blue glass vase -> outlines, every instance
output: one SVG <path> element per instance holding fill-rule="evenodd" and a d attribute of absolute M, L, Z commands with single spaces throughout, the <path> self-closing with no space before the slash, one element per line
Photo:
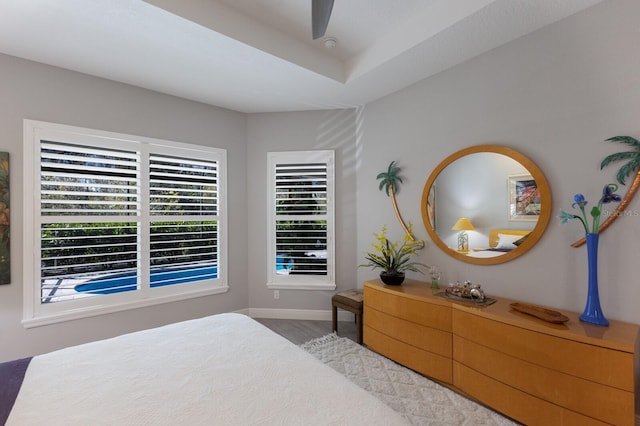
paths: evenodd
<path fill-rule="evenodd" d="M 588 260 L 588 290 L 586 306 L 583 313 L 580 317 L 580 320 L 586 322 L 602 326 L 608 326 L 609 322 L 605 317 L 602 311 L 600 304 L 598 288 L 598 272 L 597 268 L 598 258 L 598 248 L 599 234 L 587 233 L 586 240 Z"/>

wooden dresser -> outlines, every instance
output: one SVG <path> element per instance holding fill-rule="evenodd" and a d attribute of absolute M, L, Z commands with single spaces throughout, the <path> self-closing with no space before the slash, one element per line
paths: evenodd
<path fill-rule="evenodd" d="M 613 320 L 608 328 L 580 322 L 577 313 L 561 312 L 571 319 L 563 324 L 552 324 L 511 309 L 512 300 L 502 299 L 487 307 L 455 302 L 436 296 L 429 283 L 406 279 L 402 286 L 387 286 L 378 280 L 364 282 L 364 343 L 371 349 L 420 373 L 442 382 L 527 425 L 596 425 L 601 424 L 634 425 L 636 399 L 638 395 L 640 342 L 638 325 Z"/>

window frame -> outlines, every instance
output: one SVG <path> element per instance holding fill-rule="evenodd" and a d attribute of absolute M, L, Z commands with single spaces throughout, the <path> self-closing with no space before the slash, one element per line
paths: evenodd
<path fill-rule="evenodd" d="M 98 315 L 221 293 L 228 292 L 227 251 L 226 150 L 218 148 L 71 126 L 25 119 L 23 123 L 23 151 L 24 155 L 23 180 L 24 196 L 23 257 L 23 326 L 28 328 Z M 190 283 L 151 288 L 145 284 L 138 290 L 83 298 L 47 304 L 41 303 L 41 284 L 40 263 L 41 257 L 40 228 L 43 221 L 40 208 L 41 192 L 40 174 L 41 166 L 40 143 L 47 140 L 104 148 L 120 148 L 138 152 L 141 157 L 140 174 L 140 204 L 149 204 L 149 152 L 167 155 L 180 155 L 187 158 L 208 158 L 217 162 L 218 178 L 218 276 L 214 279 Z M 142 208 L 137 220 L 140 228 L 139 252 L 141 261 L 138 265 L 142 276 L 149 275 L 149 255 L 143 251 L 150 243 L 150 222 L 158 221 L 158 216 L 152 216 L 148 208 Z M 175 219 L 182 216 L 171 216 Z"/>
<path fill-rule="evenodd" d="M 283 289 L 314 290 L 335 290 L 336 286 L 335 271 L 335 152 L 331 150 L 311 150 L 303 151 L 267 152 L 268 169 L 267 190 L 268 198 L 268 223 L 267 227 L 268 233 L 267 288 L 276 290 Z M 281 163 L 294 164 L 325 163 L 327 175 L 327 211 L 325 215 L 320 215 L 327 223 L 326 237 L 327 241 L 327 275 L 298 274 L 294 275 L 280 275 L 276 273 L 275 265 L 277 260 L 276 233 L 276 221 L 278 216 L 276 212 L 276 165 Z"/>

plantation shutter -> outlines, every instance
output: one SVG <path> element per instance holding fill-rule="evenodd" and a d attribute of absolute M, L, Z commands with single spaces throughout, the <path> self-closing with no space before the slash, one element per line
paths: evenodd
<path fill-rule="evenodd" d="M 218 167 L 217 161 L 208 161 L 189 158 L 156 154 L 151 154 L 150 159 L 150 197 L 151 229 L 150 239 L 151 287 L 161 286 L 217 278 L 218 274 Z"/>
<path fill-rule="evenodd" d="M 308 163 L 304 164 L 276 164 L 276 249 L 279 255 L 280 263 L 275 266 L 283 266 L 284 261 L 291 265 L 291 273 L 323 275 L 327 274 L 326 256 L 327 244 L 327 169 L 326 164 L 318 163 Z"/>
<path fill-rule="evenodd" d="M 127 283 L 120 281 L 110 288 L 113 292 L 135 290 L 137 286 L 136 273 L 138 265 L 138 227 L 140 212 L 140 158 L 137 152 L 112 149 L 99 149 L 83 146 L 42 140 L 40 153 L 41 223 L 41 298 L 43 303 L 72 299 L 77 296 L 77 292 L 65 290 L 61 283 L 82 283 L 83 279 L 106 273 L 133 276 Z"/>
<path fill-rule="evenodd" d="M 322 151 L 307 155 L 299 155 L 288 153 L 280 157 L 275 156 L 272 166 L 273 174 L 272 184 L 273 204 L 273 255 L 270 270 L 271 281 L 283 283 L 327 283 L 333 279 L 333 193 L 333 151 Z"/>
<path fill-rule="evenodd" d="M 23 275 L 24 325 L 29 328 L 64 321 L 228 292 L 226 245 L 227 236 L 226 213 L 226 150 L 218 148 L 24 119 L 23 169 L 24 197 L 24 264 Z"/>
<path fill-rule="evenodd" d="M 138 290 L 147 283 L 152 288 L 218 278 L 218 162 L 154 153 L 148 155 L 149 172 L 142 174 L 141 152 L 85 146 L 57 142 L 41 141 L 41 301 L 45 304 L 90 295 L 120 293 Z M 141 174 L 148 178 L 148 202 L 142 199 Z M 142 274 L 144 253 L 148 253 L 149 273 Z M 149 211 L 148 234 L 143 232 L 145 211 Z"/>

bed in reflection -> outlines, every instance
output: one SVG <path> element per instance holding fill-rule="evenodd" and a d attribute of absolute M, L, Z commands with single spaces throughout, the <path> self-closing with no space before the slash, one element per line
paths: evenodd
<path fill-rule="evenodd" d="M 528 230 L 500 229 L 491 229 L 489 235 L 489 243 L 487 248 L 476 248 L 467 253 L 467 256 L 478 258 L 490 258 L 500 256 L 513 250 L 518 248 L 519 245 L 526 240 L 526 239 L 532 231 Z"/>

